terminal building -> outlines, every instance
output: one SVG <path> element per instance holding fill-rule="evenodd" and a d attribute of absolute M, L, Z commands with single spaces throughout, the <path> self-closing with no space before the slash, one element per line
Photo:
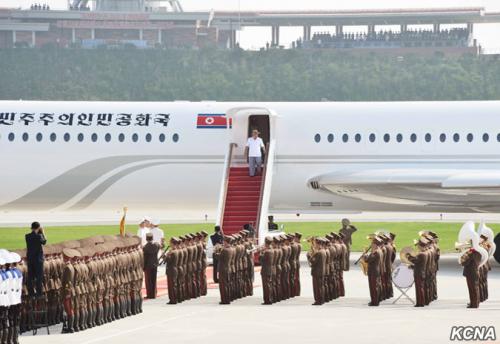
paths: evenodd
<path fill-rule="evenodd" d="M 284 27 L 299 27 L 302 34 L 291 44 L 290 48 L 303 49 L 336 49 L 397 54 L 411 53 L 432 54 L 439 51 L 448 54 L 480 53 L 480 45 L 473 38 L 475 24 L 500 22 L 500 13 L 487 12 L 481 7 L 467 8 L 331 11 L 254 11 L 232 12 L 217 11 L 201 12 L 185 12 L 178 0 L 71 0 L 67 10 L 53 10 L 48 7 L 35 4 L 29 9 L 0 9 L 0 48 L 17 47 L 41 47 L 46 46 L 94 48 L 132 46 L 138 48 L 164 47 L 169 48 L 200 48 L 208 46 L 231 49 L 238 46 L 237 32 L 248 27 L 270 27 L 270 34 L 266 48 L 284 48 L 280 41 L 280 29 Z M 365 28 L 359 32 L 351 32 L 350 27 Z M 324 31 L 318 33 L 315 27 L 321 27 Z"/>

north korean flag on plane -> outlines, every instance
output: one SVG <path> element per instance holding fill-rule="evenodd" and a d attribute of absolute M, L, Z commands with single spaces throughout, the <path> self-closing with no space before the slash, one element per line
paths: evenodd
<path fill-rule="evenodd" d="M 228 127 L 232 129 L 232 119 L 228 119 L 224 114 L 198 114 L 197 121 L 197 129 L 211 129 L 220 128 L 224 129 Z"/>

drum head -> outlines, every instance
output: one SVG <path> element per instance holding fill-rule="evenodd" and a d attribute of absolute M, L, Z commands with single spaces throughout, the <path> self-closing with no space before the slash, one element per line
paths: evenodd
<path fill-rule="evenodd" d="M 402 288 L 407 288 L 411 287 L 414 282 L 414 280 L 413 271 L 403 264 L 401 264 L 393 270 L 392 276 L 393 278 L 393 282 L 397 287 Z"/>

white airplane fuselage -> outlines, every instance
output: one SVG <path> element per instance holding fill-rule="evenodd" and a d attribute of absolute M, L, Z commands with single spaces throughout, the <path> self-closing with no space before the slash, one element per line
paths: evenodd
<path fill-rule="evenodd" d="M 236 142 L 235 163 L 241 163 L 251 115 L 268 116 L 270 125 L 268 135 L 275 145 L 272 184 L 268 211 L 275 213 L 344 213 L 365 211 L 466 212 L 497 212 L 500 204 L 500 102 L 361 102 L 357 103 L 327 102 L 317 103 L 121 102 L 68 102 L 0 101 L 0 216 L 4 221 L 22 214 L 49 214 L 55 218 L 70 213 L 74 221 L 84 221 L 95 215 L 101 219 L 114 219 L 123 205 L 138 211 L 163 213 L 165 217 L 181 218 L 189 208 L 215 218 L 226 156 L 230 142 Z M 225 115 L 232 125 L 217 127 L 216 115 Z"/>

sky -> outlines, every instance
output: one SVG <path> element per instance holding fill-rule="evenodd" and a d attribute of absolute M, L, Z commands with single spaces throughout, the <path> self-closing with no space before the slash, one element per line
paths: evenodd
<path fill-rule="evenodd" d="M 500 11 L 500 0 L 380 0 L 262 0 L 179 0 L 185 11 L 209 10 L 318 10 L 379 9 L 412 8 L 466 7 L 483 7 L 488 11 Z M 500 32 L 500 24 L 482 24 L 475 26 L 474 36 L 486 51 L 492 53 L 500 53 L 500 40 L 498 36 Z M 257 49 L 270 40 L 271 28 L 247 28 L 238 34 L 237 38 L 243 48 Z M 67 9 L 67 0 L 0 0 L 0 7 L 15 7 L 28 8 L 33 2 L 49 4 L 52 9 Z M 302 33 L 302 28 L 284 27 L 280 33 L 281 44 L 287 46 L 292 41 L 300 37 Z M 313 32 L 318 31 L 327 31 L 329 28 L 313 28 Z"/>

